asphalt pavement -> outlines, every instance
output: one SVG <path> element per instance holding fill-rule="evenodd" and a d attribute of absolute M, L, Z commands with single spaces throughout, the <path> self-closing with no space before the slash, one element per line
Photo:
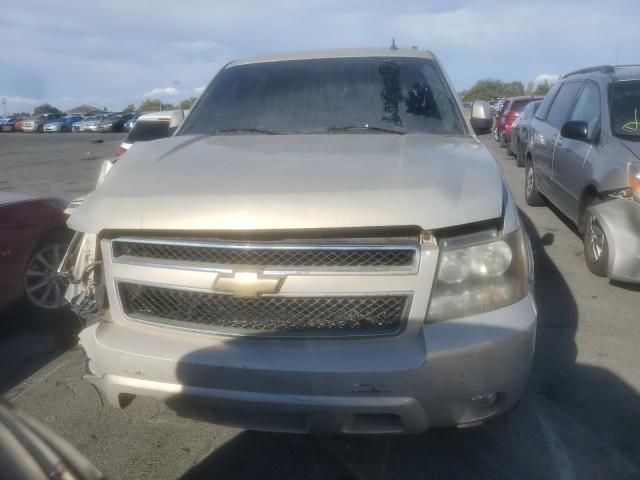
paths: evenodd
<path fill-rule="evenodd" d="M 614 285 L 589 273 L 584 263 L 582 243 L 573 226 L 551 207 L 527 207 L 523 197 L 524 171 L 487 135 L 481 139 L 493 154 L 513 192 L 532 239 L 536 264 L 536 295 L 539 311 L 539 325 L 534 366 L 529 387 L 516 410 L 475 429 L 439 429 L 416 436 L 336 437 L 306 436 L 245 431 L 179 418 L 160 403 L 140 397 L 122 412 L 104 404 L 95 389 L 83 379 L 85 358 L 75 343 L 79 324 L 70 314 L 51 319 L 22 318 L 19 314 L 0 315 L 0 394 L 23 410 L 51 427 L 83 452 L 109 479 L 223 478 L 228 479 L 504 479 L 639 479 L 640 473 L 640 289 L 623 285 Z M 0 190 L 55 194 L 69 199 L 92 188 L 102 158 L 112 155 L 122 135 L 106 135 L 102 144 L 89 143 L 97 135 L 67 134 L 55 135 L 0 134 Z"/>

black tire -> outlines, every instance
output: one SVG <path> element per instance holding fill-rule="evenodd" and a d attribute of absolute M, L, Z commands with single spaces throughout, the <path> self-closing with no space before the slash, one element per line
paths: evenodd
<path fill-rule="evenodd" d="M 65 309 L 68 305 L 64 297 L 67 284 L 65 280 L 54 275 L 58 266 L 57 262 L 61 261 L 71 238 L 71 233 L 66 231 L 60 231 L 42 240 L 34 249 L 29 258 L 23 279 L 24 293 L 22 304 L 23 309 L 30 313 L 39 314 L 55 313 Z"/>
<path fill-rule="evenodd" d="M 510 137 L 506 142 L 507 153 L 509 156 L 516 157 L 516 153 L 511 150 L 511 146 L 512 142 Z"/>
<path fill-rule="evenodd" d="M 595 217 L 587 213 L 585 208 L 585 213 L 583 237 L 584 256 L 587 267 L 592 273 L 598 276 L 603 277 L 607 277 L 609 251 L 608 242 L 605 231 Z"/>
<path fill-rule="evenodd" d="M 526 164 L 525 171 L 525 197 L 526 203 L 530 206 L 543 206 L 545 202 L 543 198 L 538 189 L 534 171 L 533 161 L 529 160 Z"/>
<path fill-rule="evenodd" d="M 493 137 L 496 142 L 499 142 L 500 140 L 499 136 L 498 129 L 499 128 L 495 127 L 493 129 Z"/>
<path fill-rule="evenodd" d="M 516 163 L 518 167 L 524 167 L 525 165 L 524 154 L 525 156 L 524 150 L 523 152 L 524 148 L 519 141 L 517 145 L 516 159 Z"/>
<path fill-rule="evenodd" d="M 499 144 L 500 148 L 506 148 L 507 146 L 506 140 L 504 135 L 504 131 L 501 131 L 499 134 L 500 139 Z"/>

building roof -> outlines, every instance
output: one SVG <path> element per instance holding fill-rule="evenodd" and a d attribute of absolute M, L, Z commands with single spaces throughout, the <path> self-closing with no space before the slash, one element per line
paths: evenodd
<path fill-rule="evenodd" d="M 79 106 L 65 111 L 65 113 L 70 114 L 78 114 L 82 115 L 93 112 L 99 112 L 103 111 L 103 109 L 88 105 L 81 105 Z"/>
<path fill-rule="evenodd" d="M 228 67 L 257 63 L 296 60 L 318 59 L 329 58 L 390 57 L 404 57 L 421 58 L 431 60 L 434 58 L 432 52 L 410 48 L 399 48 L 395 49 L 385 48 L 352 48 L 350 49 L 334 49 L 312 50 L 280 53 L 274 54 L 265 54 L 238 60 L 231 62 Z"/>

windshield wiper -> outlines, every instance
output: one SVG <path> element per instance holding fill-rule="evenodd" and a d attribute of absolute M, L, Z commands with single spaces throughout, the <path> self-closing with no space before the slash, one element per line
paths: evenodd
<path fill-rule="evenodd" d="M 252 128 L 230 128 L 228 129 L 223 129 L 212 132 L 212 135 L 231 133 L 254 133 L 270 135 L 275 135 L 279 133 L 271 130 Z"/>
<path fill-rule="evenodd" d="M 407 133 L 406 130 L 390 127 L 378 126 L 364 125 L 356 126 L 331 126 L 325 129 L 305 130 L 298 132 L 303 134 L 314 133 L 332 133 L 352 131 L 371 131 L 396 134 L 403 135 Z"/>

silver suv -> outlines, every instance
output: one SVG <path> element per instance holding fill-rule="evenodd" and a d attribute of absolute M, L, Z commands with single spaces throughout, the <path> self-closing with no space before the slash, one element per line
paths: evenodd
<path fill-rule="evenodd" d="M 527 156 L 525 192 L 527 204 L 542 205 L 545 197 L 575 223 L 583 237 L 585 262 L 594 274 L 625 282 L 640 282 L 640 66 L 604 66 L 579 70 L 566 75 L 548 93 L 531 123 Z"/>
<path fill-rule="evenodd" d="M 174 137 L 134 144 L 127 154 L 103 169 L 99 186 L 73 213 L 69 223 L 78 233 L 64 261 L 75 278 L 68 296 L 91 325 L 80 334 L 88 358 L 89 378 L 113 405 L 123 407 L 137 395 L 158 398 L 181 414 L 244 427 L 279 431 L 367 433 L 418 432 L 433 426 L 473 426 L 514 406 L 523 391 L 531 368 L 537 317 L 531 290 L 533 268 L 530 248 L 512 197 L 492 156 L 475 137 L 444 71 L 433 54 L 414 50 L 364 49 L 319 51 L 263 56 L 229 63 L 212 81 Z"/>

